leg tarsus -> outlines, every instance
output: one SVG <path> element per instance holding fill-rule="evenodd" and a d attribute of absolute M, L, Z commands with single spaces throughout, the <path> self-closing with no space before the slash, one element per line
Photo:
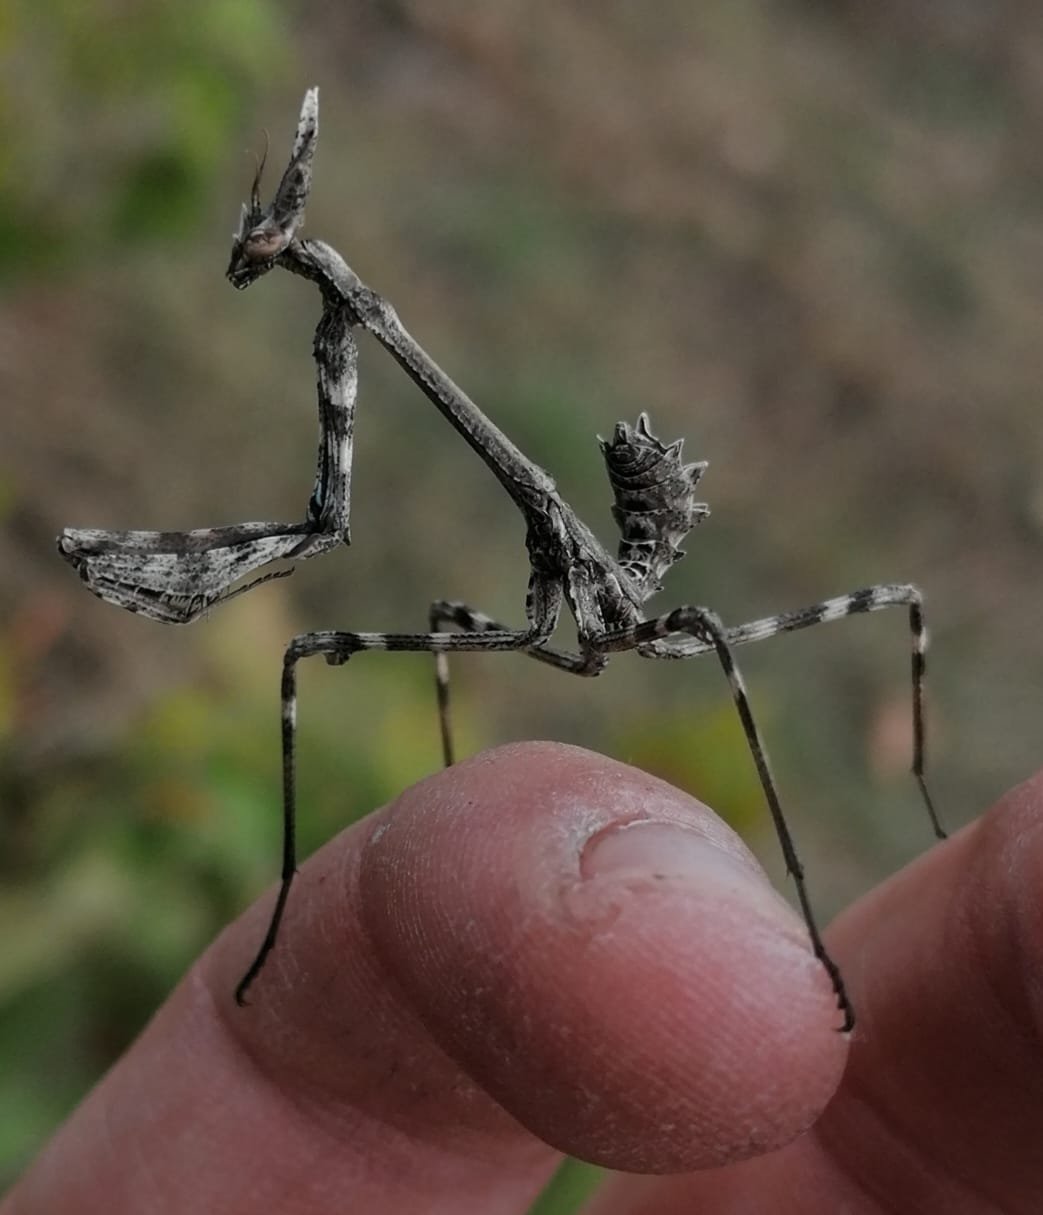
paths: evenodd
<path fill-rule="evenodd" d="M 936 837 L 940 840 L 948 839 L 948 833 L 942 825 L 938 815 L 923 772 L 914 768 L 913 772 Z"/>
<path fill-rule="evenodd" d="M 255 957 L 235 989 L 235 1001 L 241 1007 L 247 1007 L 249 1003 L 245 994 L 263 969 L 271 952 L 275 946 L 294 875 L 290 874 L 282 880 L 274 909 L 263 941 Z"/>

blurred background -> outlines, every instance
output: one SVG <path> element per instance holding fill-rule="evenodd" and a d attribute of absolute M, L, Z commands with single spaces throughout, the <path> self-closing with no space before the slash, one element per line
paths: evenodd
<path fill-rule="evenodd" d="M 243 295 L 223 280 L 232 233 L 268 128 L 275 168 L 283 166 L 304 87 L 321 85 L 322 122 L 307 232 L 330 240 L 501 427 L 556 477 L 565 496 L 613 549 L 610 496 L 595 438 L 647 408 L 659 433 L 712 464 L 700 488 L 714 510 L 652 608 L 704 602 L 735 623 L 879 581 L 916 580 L 928 594 L 931 781 L 946 821 L 959 826 L 1038 765 L 1043 692 L 1043 432 L 1039 405 L 1043 363 L 1043 10 L 1031 2 L 758 0 L 631 3 L 205 0 L 0 2 L 0 816 L 0 1182 L 8 1180 L 135 1034 L 210 937 L 276 877 L 279 842 L 278 674 L 284 642 L 303 628 L 420 629 L 433 597 L 461 598 L 507 621 L 522 621 L 527 567 L 520 520 L 493 478 L 373 343 L 363 340 L 351 546 L 233 602 L 189 629 L 164 627 L 94 600 L 54 552 L 62 525 L 179 529 L 252 519 L 300 519 L 311 487 L 316 426 L 310 341 L 318 304 L 310 285 L 277 272 Z M 825 918 L 931 842 L 909 767 L 908 630 L 896 611 L 776 640 L 741 653 L 819 910 Z M 579 743 L 643 766 L 705 798 L 738 827 L 781 881 L 775 845 L 725 685 L 713 663 L 654 664 L 623 656 L 598 681 L 570 680 L 517 657 L 459 661 L 455 693 L 462 754 L 514 738 L 550 737 Z M 375 655 L 339 671 L 308 663 L 301 676 L 300 830 L 305 853 L 439 764 L 430 662 L 419 656 Z M 577 1170 L 538 1209 L 563 1213 L 592 1178 Z"/>

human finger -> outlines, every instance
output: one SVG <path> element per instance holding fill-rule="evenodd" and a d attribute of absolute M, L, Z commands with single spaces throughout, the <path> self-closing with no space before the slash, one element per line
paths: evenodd
<path fill-rule="evenodd" d="M 614 1179 L 590 1206 L 590 1215 L 679 1215 L 697 1210 L 723 1215 L 764 1209 L 780 1215 L 891 1210 L 974 1215 L 988 1211 L 1037 1212 L 1043 1187 L 1043 984 L 1043 772 L 1010 793 L 985 816 L 852 906 L 826 934 L 859 1012 L 848 1068 L 838 1094 L 810 1133 L 774 1154 L 714 1173 L 660 1180 Z"/>
<path fill-rule="evenodd" d="M 576 749 L 538 743 L 488 753 L 427 780 L 320 851 L 301 870 L 279 945 L 242 1011 L 231 993 L 270 912 L 269 895 L 217 940 L 140 1039 L 71 1120 L 17 1190 L 19 1214 L 67 1208 L 116 1215 L 124 1211 L 340 1211 L 345 1200 L 373 1215 L 400 1211 L 491 1215 L 522 1212 L 565 1150 L 619 1168 L 660 1171 L 720 1164 L 780 1146 L 815 1120 L 839 1079 L 846 1050 L 829 984 L 809 950 L 801 926 L 727 828 L 686 795 L 645 774 Z"/>

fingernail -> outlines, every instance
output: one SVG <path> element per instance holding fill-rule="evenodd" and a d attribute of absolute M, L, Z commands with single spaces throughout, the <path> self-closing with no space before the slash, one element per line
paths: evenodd
<path fill-rule="evenodd" d="M 749 878 L 760 871 L 738 841 L 730 848 L 720 839 L 710 839 L 699 831 L 660 821 L 638 820 L 608 827 L 594 835 L 586 844 L 580 860 L 581 875 L 588 878 L 606 875 L 663 878 L 705 879 L 711 875 Z"/>

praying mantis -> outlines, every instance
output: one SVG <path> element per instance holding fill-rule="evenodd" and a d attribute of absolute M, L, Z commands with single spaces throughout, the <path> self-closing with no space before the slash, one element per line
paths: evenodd
<path fill-rule="evenodd" d="M 524 519 L 530 572 L 523 625 L 513 628 L 457 600 L 438 600 L 429 607 L 428 631 L 415 633 L 320 631 L 295 636 L 284 653 L 282 673 L 283 840 L 281 882 L 266 934 L 234 993 L 241 1005 L 275 946 L 295 873 L 297 665 L 305 658 L 321 654 L 333 666 L 373 651 L 416 651 L 434 655 L 442 749 L 446 764 L 454 761 L 449 709 L 449 655 L 464 652 L 518 652 L 573 676 L 599 676 L 613 654 L 631 651 L 646 659 L 677 660 L 713 653 L 727 681 L 814 951 L 831 980 L 845 1033 L 854 1026 L 854 1012 L 839 969 L 822 941 L 764 743 L 734 651 L 739 646 L 857 614 L 895 607 L 906 609 L 911 635 L 913 771 L 935 835 L 945 837 L 925 780 L 924 680 L 927 639 L 921 591 L 911 583 L 879 584 L 817 602 L 807 607 L 727 627 L 710 607 L 685 604 L 647 618 L 643 610 L 668 570 L 682 555 L 682 539 L 710 513 L 694 493 L 707 464 L 683 462 L 681 440 L 665 444 L 654 432 L 647 414 L 615 426 L 611 439 L 599 441 L 614 499 L 613 515 L 622 537 L 612 557 L 560 494 L 551 476 L 526 456 L 445 373 L 405 328 L 391 304 L 366 285 L 329 243 L 299 236 L 311 185 L 318 130 L 318 89 L 306 92 L 287 168 L 269 205 L 261 206 L 261 161 L 234 237 L 227 278 L 244 290 L 278 267 L 316 284 L 323 305 L 314 341 L 320 433 L 314 485 L 301 522 L 254 522 L 185 532 L 121 531 L 66 528 L 58 538 L 59 551 L 95 595 L 115 605 L 165 623 L 188 623 L 257 585 L 292 572 L 293 565 L 350 543 L 350 501 L 354 422 L 358 391 L 357 329 L 372 335 L 498 479 Z M 576 623 L 576 647 L 566 650 L 549 644 L 564 608 Z M 278 561 L 290 568 L 265 569 Z"/>

